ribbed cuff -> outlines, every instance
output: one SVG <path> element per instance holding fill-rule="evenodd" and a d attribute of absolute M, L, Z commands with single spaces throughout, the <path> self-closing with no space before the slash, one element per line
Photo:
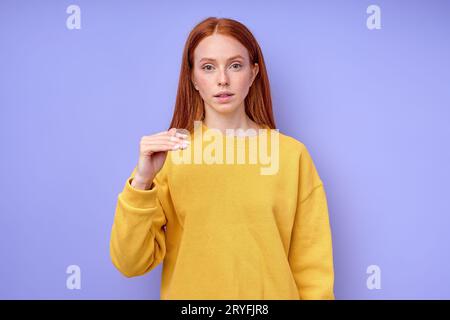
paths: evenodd
<path fill-rule="evenodd" d="M 146 208 L 155 208 L 157 203 L 156 204 L 157 198 L 157 191 L 156 186 L 153 182 L 152 188 L 147 190 L 143 190 L 132 187 L 131 184 L 132 178 L 128 178 L 122 193 L 121 194 L 122 199 L 128 204 L 133 207 L 141 208 L 145 209 Z"/>

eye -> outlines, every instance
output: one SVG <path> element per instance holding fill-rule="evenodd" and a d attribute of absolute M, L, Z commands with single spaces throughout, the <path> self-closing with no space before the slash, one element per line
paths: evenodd
<path fill-rule="evenodd" d="M 239 69 L 243 66 L 239 63 L 236 63 L 231 66 L 233 67 L 234 66 L 238 66 L 238 68 L 233 68 L 235 69 Z"/>
<path fill-rule="evenodd" d="M 212 65 L 208 64 L 206 65 L 205 65 L 201 68 L 204 70 L 210 71 L 211 69 L 206 68 L 208 67 L 212 67 Z"/>

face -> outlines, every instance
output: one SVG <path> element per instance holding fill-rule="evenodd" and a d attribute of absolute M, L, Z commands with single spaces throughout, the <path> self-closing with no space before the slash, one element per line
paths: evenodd
<path fill-rule="evenodd" d="M 240 108 L 244 109 L 244 100 L 258 72 L 259 68 L 257 63 L 253 64 L 249 61 L 248 51 L 240 42 L 231 37 L 216 34 L 204 38 L 198 45 L 194 51 L 194 65 L 192 75 L 192 80 L 196 88 L 204 101 L 206 109 L 211 108 L 220 113 L 231 113 Z M 223 98 L 214 96 L 223 91 L 231 92 L 231 96 Z"/>

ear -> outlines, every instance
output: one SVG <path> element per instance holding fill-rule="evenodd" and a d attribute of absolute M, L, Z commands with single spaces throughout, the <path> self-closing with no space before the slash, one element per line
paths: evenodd
<path fill-rule="evenodd" d="M 251 83 L 250 87 L 252 85 L 259 71 L 259 67 L 258 63 L 254 63 L 254 65 L 252 69 L 253 75 Z"/>

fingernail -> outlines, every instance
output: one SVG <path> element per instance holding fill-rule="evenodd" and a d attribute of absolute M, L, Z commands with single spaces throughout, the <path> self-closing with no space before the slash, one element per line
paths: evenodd
<path fill-rule="evenodd" d="M 186 138 L 188 137 L 188 135 L 180 133 L 176 133 L 176 135 L 177 137 Z"/>

